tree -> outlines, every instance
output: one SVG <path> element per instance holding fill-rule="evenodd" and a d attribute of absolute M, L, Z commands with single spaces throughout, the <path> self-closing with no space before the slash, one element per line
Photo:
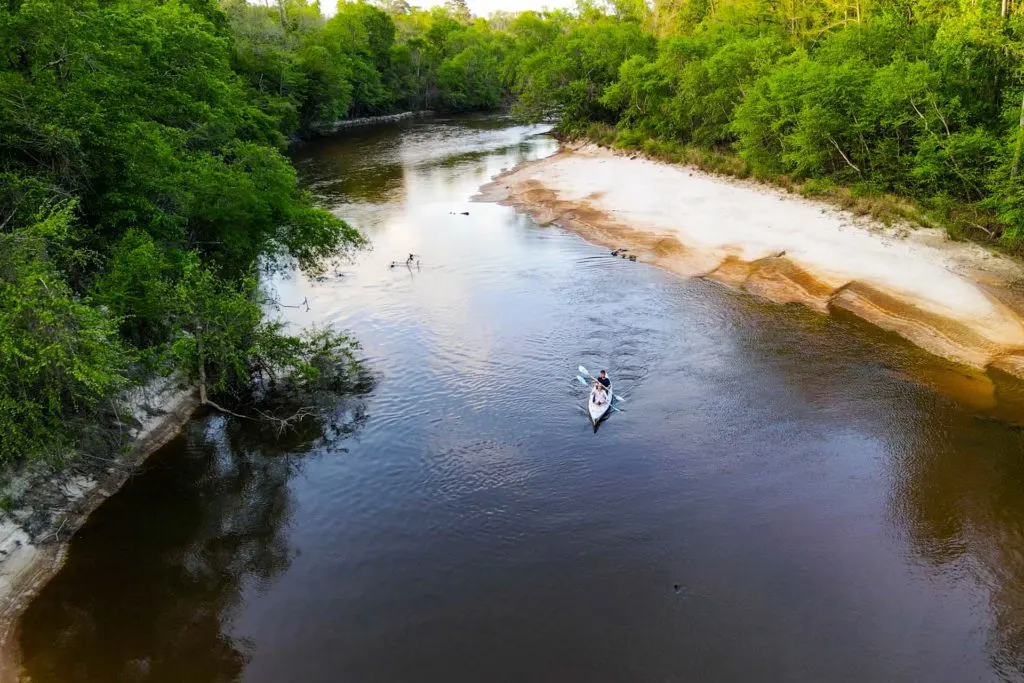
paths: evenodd
<path fill-rule="evenodd" d="M 0 266 L 0 436 L 6 437 L 0 459 L 53 454 L 76 443 L 76 426 L 97 424 L 115 413 L 121 392 L 172 356 L 187 373 L 186 357 L 175 353 L 189 331 L 176 292 L 197 290 L 196 272 L 209 273 L 219 284 L 218 297 L 206 304 L 238 318 L 222 336 L 210 369 L 255 362 L 258 350 L 240 331 L 255 328 L 264 349 L 277 342 L 275 364 L 295 367 L 309 352 L 278 327 L 242 316 L 263 317 L 259 305 L 231 307 L 241 299 L 255 300 L 254 276 L 260 267 L 294 265 L 313 270 L 361 241 L 357 232 L 325 211 L 315 208 L 280 149 L 283 131 L 296 126 L 310 80 L 301 70 L 300 47 L 323 29 L 316 6 L 297 0 L 286 2 L 284 27 L 262 8 L 200 0 L 153 3 L 136 0 L 35 0 L 0 6 Z M 239 373 L 231 377 L 233 391 L 252 378 Z"/>
<path fill-rule="evenodd" d="M 444 8 L 448 15 L 457 21 L 464 24 L 468 24 L 472 22 L 472 15 L 468 7 L 466 0 L 445 0 Z"/>
<path fill-rule="evenodd" d="M 633 55 L 653 56 L 657 42 L 636 23 L 608 18 L 601 18 L 591 23 L 580 23 L 559 36 L 549 45 L 524 60 L 516 87 L 517 94 L 516 111 L 524 117 L 535 119 L 558 116 L 564 128 L 571 128 L 588 121 L 614 121 L 614 115 L 601 101 L 604 90 L 616 80 L 621 64 Z"/>
<path fill-rule="evenodd" d="M 93 421 L 98 414 L 116 408 L 110 401 L 128 385 L 127 366 L 131 357 L 117 337 L 118 319 L 76 297 L 57 269 L 53 254 L 68 246 L 75 204 L 68 202 L 44 207 L 22 226 L 0 234 L 0 463 L 43 457 L 59 457 L 73 441 L 72 433 Z"/>

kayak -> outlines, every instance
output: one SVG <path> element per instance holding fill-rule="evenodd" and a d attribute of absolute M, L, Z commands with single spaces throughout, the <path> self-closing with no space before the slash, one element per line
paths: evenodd
<path fill-rule="evenodd" d="M 596 426 L 607 414 L 611 407 L 612 399 L 612 388 L 610 384 L 607 391 L 607 398 L 603 403 L 599 404 L 594 402 L 595 393 L 592 388 L 588 400 L 588 410 L 592 423 Z"/>

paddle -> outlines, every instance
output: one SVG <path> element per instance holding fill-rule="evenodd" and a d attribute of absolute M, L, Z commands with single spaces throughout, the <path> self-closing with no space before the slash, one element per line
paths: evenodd
<path fill-rule="evenodd" d="M 578 371 L 588 377 L 594 381 L 598 380 L 582 365 L 578 365 Z M 613 394 L 614 399 L 620 402 L 624 402 L 627 400 L 625 398 L 617 394 Z M 581 381 L 582 384 L 586 385 L 587 383 L 579 376 L 576 378 Z"/>

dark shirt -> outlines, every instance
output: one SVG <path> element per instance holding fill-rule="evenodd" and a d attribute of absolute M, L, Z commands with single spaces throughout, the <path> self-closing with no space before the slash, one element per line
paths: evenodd
<path fill-rule="evenodd" d="M 596 379 L 600 383 L 606 388 L 610 387 L 611 382 L 609 378 L 605 377 L 600 377 Z"/>

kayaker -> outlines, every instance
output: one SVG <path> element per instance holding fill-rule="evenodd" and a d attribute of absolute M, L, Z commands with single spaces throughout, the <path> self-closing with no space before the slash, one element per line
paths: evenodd
<path fill-rule="evenodd" d="M 610 380 L 607 376 L 606 370 L 602 369 L 599 373 L 597 380 L 605 389 L 609 388 L 611 384 Z"/>

